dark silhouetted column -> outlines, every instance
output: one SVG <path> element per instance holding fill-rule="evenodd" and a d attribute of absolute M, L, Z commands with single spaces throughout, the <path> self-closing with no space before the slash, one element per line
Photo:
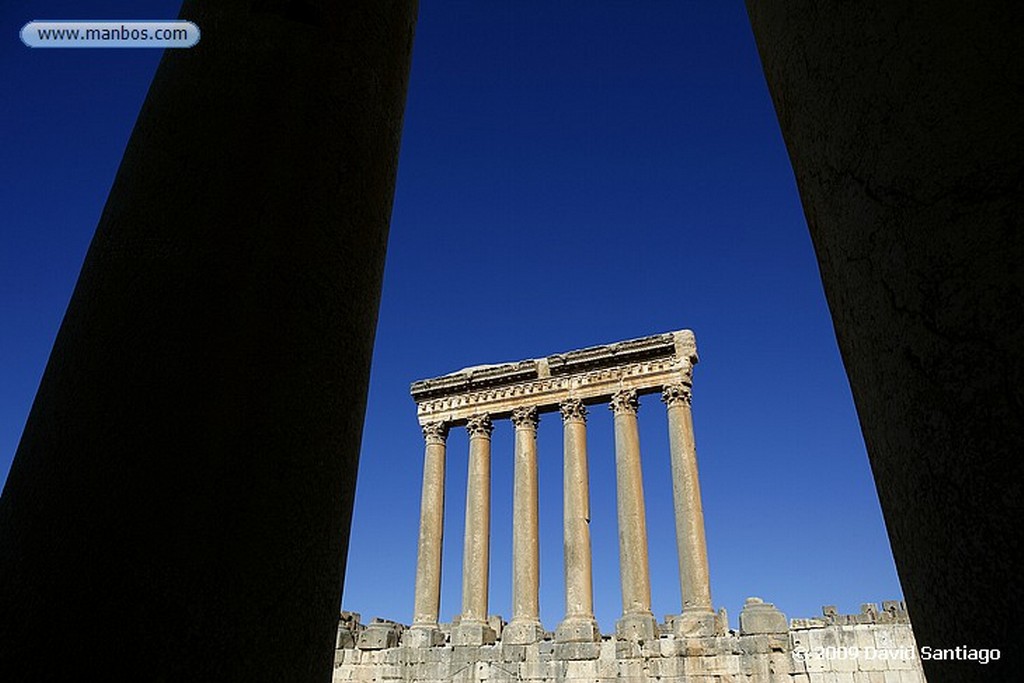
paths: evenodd
<path fill-rule="evenodd" d="M 187 1 L 181 13 L 204 32 L 198 47 L 166 53 L 142 108 L 51 354 L 0 502 L 0 675 L 5 682 L 66 679 L 200 681 L 329 681 L 415 20 L 415 0 L 281 1 Z"/>
<path fill-rule="evenodd" d="M 1020 3 L 911 2 L 895 0 L 850 3 L 801 0 L 782 3 L 748 0 L 748 9 L 769 86 L 796 177 L 842 356 L 845 364 L 918 645 L 934 647 L 1002 648 L 1001 662 L 923 661 L 929 683 L 1008 679 L 1001 666 L 1018 666 L 1018 610 L 1023 601 L 1018 569 L 1024 450 L 1024 234 L 1022 219 L 1024 61 L 1020 55 L 1020 30 L 1024 17 Z"/>

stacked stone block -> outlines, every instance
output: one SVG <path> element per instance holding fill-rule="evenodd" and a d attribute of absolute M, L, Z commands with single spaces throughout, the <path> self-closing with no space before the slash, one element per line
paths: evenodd
<path fill-rule="evenodd" d="M 449 644 L 428 648 L 404 645 L 382 650 L 352 647 L 337 651 L 334 683 L 345 681 L 391 681 L 463 683 L 510 683 L 517 681 L 548 683 L 632 681 L 642 683 L 925 683 L 912 629 L 902 602 L 889 601 L 890 610 L 866 604 L 858 615 L 841 615 L 827 606 L 821 618 L 794 619 L 788 626 L 784 615 L 770 604 L 751 597 L 740 614 L 741 629 L 700 637 L 678 637 L 671 625 L 660 624 L 660 637 L 644 643 L 618 640 L 608 635 L 593 643 L 576 643 L 571 653 L 550 637 L 527 645 L 501 643 L 482 646 L 453 646 Z"/>

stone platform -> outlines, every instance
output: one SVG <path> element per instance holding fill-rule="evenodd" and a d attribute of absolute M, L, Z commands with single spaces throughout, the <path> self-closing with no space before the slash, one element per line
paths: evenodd
<path fill-rule="evenodd" d="M 680 683 L 926 683 L 913 634 L 903 603 L 893 601 L 863 606 L 860 615 L 839 615 L 833 608 L 825 607 L 821 618 L 795 619 L 787 625 L 783 614 L 767 603 L 751 598 L 741 614 L 741 630 L 710 636 L 689 638 L 674 635 L 671 620 L 659 626 L 659 637 L 648 642 L 623 641 L 607 636 L 594 643 L 574 643 L 572 651 L 550 638 L 528 645 L 495 644 L 469 647 L 412 647 L 405 645 L 381 648 L 341 647 L 336 651 L 334 681 L 383 681 L 483 683 L 590 681 L 596 683 L 616 681 Z M 374 638 L 366 642 L 400 642 L 402 627 L 391 622 L 378 622 L 367 629 L 394 624 L 395 636 L 386 639 Z M 338 642 L 353 643 L 350 636 Z"/>

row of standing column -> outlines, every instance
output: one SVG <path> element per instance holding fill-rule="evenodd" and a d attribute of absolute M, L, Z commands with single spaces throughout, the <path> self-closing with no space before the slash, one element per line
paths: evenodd
<path fill-rule="evenodd" d="M 655 638 L 658 629 L 651 608 L 648 551 L 637 419 L 637 392 L 629 390 L 616 393 L 609 403 L 614 415 L 617 495 L 623 611 L 615 630 L 619 639 L 646 640 Z M 688 384 L 665 386 L 661 396 L 667 407 L 683 612 L 676 620 L 677 631 L 684 635 L 706 635 L 714 625 Z M 554 637 L 561 642 L 595 642 L 601 635 L 594 617 L 585 405 L 579 399 L 570 399 L 559 405 L 564 427 L 563 518 L 566 611 Z M 536 434 L 539 416 L 535 407 L 516 408 L 511 417 L 515 430 L 512 618 L 501 637 L 504 643 L 525 644 L 540 641 L 544 632 L 539 617 L 539 532 Z M 496 636 L 487 621 L 490 520 L 490 448 L 492 425 L 489 416 L 481 415 L 468 420 L 469 450 L 463 566 L 463 610 L 452 630 L 452 645 L 479 645 L 494 642 Z M 438 626 L 443 525 L 446 424 L 432 423 L 423 426 L 426 443 L 413 624 L 407 635 L 407 643 L 420 647 L 444 642 Z"/>

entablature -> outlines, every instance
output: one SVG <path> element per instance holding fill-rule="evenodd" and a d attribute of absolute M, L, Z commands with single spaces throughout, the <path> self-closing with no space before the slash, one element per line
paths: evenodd
<path fill-rule="evenodd" d="M 540 412 L 556 412 L 560 403 L 570 398 L 580 399 L 587 404 L 606 402 L 619 390 L 635 390 L 639 395 L 659 392 L 664 386 L 681 383 L 691 385 L 693 367 L 698 361 L 695 338 L 691 330 L 682 330 L 587 348 L 519 362 L 471 367 L 436 378 L 414 382 L 411 387 L 420 424 L 443 422 L 453 426 L 463 424 L 472 416 L 486 413 L 493 418 L 509 417 L 517 407 L 534 407 Z"/>

